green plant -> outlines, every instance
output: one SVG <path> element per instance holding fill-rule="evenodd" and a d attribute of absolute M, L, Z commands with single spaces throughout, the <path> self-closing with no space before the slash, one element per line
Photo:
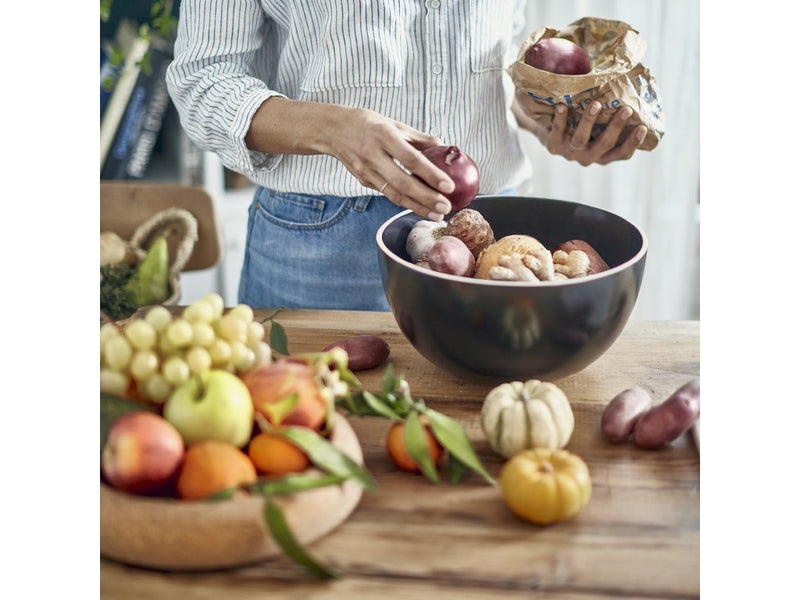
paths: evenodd
<path fill-rule="evenodd" d="M 173 0 L 152 0 L 149 11 L 148 20 L 139 24 L 138 36 L 150 42 L 154 34 L 164 38 L 169 38 L 177 28 L 177 19 L 172 15 Z M 100 19 L 104 24 L 111 19 L 114 0 L 100 0 Z M 125 59 L 122 49 L 115 46 L 109 58 L 110 64 L 115 67 L 121 67 Z M 150 53 L 148 50 L 138 63 L 143 71 L 149 74 L 152 70 L 150 59 Z M 103 81 L 103 85 L 108 89 L 112 88 L 114 81 L 112 76 Z"/>

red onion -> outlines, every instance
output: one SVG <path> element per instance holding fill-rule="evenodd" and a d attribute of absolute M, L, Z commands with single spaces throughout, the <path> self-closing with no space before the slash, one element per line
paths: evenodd
<path fill-rule="evenodd" d="M 553 37 L 541 39 L 527 50 L 525 62 L 536 68 L 558 74 L 571 75 L 580 75 L 589 73 L 591 69 L 589 57 L 586 51 L 580 46 L 564 38 Z"/>
<path fill-rule="evenodd" d="M 453 180 L 455 187 L 453 192 L 445 195 L 451 203 L 453 210 L 458 210 L 467 206 L 473 201 L 479 190 L 480 178 L 479 170 L 475 162 L 465 153 L 455 146 L 432 146 L 421 152 L 435 165 L 443 171 Z"/>
<path fill-rule="evenodd" d="M 428 252 L 427 258 L 428 266 L 434 271 L 466 277 L 472 277 L 475 265 L 475 258 L 467 246 L 458 238 L 451 236 L 441 236 L 433 245 Z"/>

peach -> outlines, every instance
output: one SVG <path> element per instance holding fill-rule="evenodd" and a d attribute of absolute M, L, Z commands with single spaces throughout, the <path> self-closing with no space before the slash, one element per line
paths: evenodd
<path fill-rule="evenodd" d="M 258 369 L 246 373 L 242 378 L 251 395 L 255 411 L 263 415 L 271 423 L 276 426 L 298 425 L 312 429 L 319 429 L 325 421 L 328 413 L 328 404 L 322 395 L 320 385 L 317 380 L 315 369 L 307 364 L 285 359 L 280 359 Z M 294 394 L 296 394 L 296 401 L 292 407 L 288 407 Z"/>
<path fill-rule="evenodd" d="M 108 483 L 113 487 L 132 494 L 147 495 L 160 491 L 175 477 L 182 463 L 185 451 L 183 439 L 176 428 L 159 415 L 148 411 L 134 411 L 121 416 L 112 423 L 101 457 L 101 471 Z"/>

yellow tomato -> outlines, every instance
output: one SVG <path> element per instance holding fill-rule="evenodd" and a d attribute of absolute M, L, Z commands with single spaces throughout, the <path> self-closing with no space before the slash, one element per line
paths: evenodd
<path fill-rule="evenodd" d="M 563 449 L 554 449 L 537 448 L 520 452 L 511 457 L 503 466 L 500 473 L 500 486 L 503 499 L 510 509 L 520 517 L 535 523 L 544 525 L 573 517 L 588 503 L 591 495 L 591 481 L 588 468 L 580 457 Z"/>

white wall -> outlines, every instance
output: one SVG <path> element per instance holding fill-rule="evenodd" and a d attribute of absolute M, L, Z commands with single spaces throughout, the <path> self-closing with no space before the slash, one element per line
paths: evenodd
<path fill-rule="evenodd" d="M 642 289 L 633 314 L 633 319 L 699 319 L 699 0 L 529 0 L 527 10 L 527 30 L 520 41 L 543 25 L 559 29 L 582 17 L 591 16 L 624 21 L 640 32 L 648 45 L 643 61 L 659 84 L 666 116 L 666 133 L 653 152 L 638 152 L 631 160 L 609 165 L 584 167 L 548 153 L 532 135 L 523 132 L 524 146 L 534 165 L 534 176 L 524 191 L 533 195 L 578 201 L 613 211 L 636 223 L 644 229 L 650 243 Z"/>

